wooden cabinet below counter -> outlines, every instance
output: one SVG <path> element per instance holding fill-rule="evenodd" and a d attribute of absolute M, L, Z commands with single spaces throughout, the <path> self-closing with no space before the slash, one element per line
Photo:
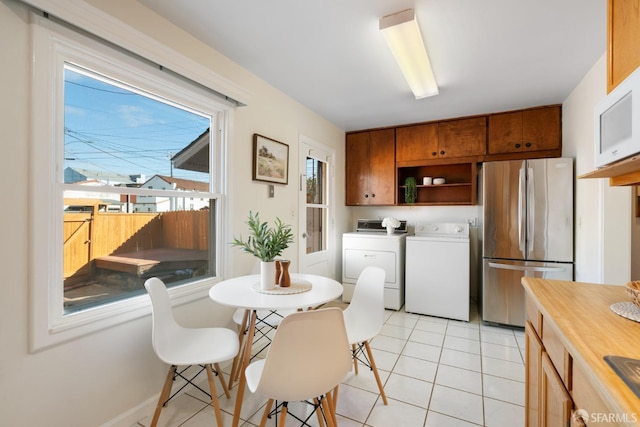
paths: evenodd
<path fill-rule="evenodd" d="M 610 310 L 610 304 L 629 300 L 623 287 L 524 277 L 522 281 L 525 288 L 525 301 L 527 317 L 525 335 L 526 390 L 525 394 L 526 414 L 526 426 L 640 426 L 640 399 L 613 370 L 604 359 L 607 354 L 640 359 L 640 344 L 637 339 L 640 334 L 640 323 L 621 317 Z"/>

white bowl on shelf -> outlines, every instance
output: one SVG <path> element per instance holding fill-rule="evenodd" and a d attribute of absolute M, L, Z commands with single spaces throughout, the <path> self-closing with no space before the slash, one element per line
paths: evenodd
<path fill-rule="evenodd" d="M 434 178 L 432 182 L 433 182 L 434 185 L 440 185 L 445 183 L 445 179 L 443 178 Z"/>

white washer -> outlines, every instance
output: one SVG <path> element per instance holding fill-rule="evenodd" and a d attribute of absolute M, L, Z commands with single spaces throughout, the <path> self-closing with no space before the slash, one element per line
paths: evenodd
<path fill-rule="evenodd" d="M 410 312 L 465 321 L 469 321 L 470 277 L 470 258 L 469 223 L 429 223 L 417 222 L 414 235 L 406 238 L 405 294 L 405 311 Z"/>

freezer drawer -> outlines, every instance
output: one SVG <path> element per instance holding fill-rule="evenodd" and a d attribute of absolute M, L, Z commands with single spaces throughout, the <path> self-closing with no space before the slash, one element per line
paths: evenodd
<path fill-rule="evenodd" d="M 531 261 L 512 261 L 492 259 L 483 259 L 483 277 L 481 303 L 482 321 L 514 326 L 524 327 L 525 318 L 524 291 L 521 281 L 521 277 L 531 277 L 564 280 L 573 280 L 573 263 L 547 263 Z"/>

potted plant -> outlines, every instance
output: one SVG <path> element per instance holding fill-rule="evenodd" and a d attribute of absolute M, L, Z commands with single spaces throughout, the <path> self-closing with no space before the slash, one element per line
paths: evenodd
<path fill-rule="evenodd" d="M 405 180 L 405 203 L 411 204 L 415 202 L 417 197 L 417 190 L 416 179 L 413 177 L 407 177 Z"/>
<path fill-rule="evenodd" d="M 268 222 L 261 222 L 258 213 L 249 212 L 249 218 L 247 222 L 251 234 L 245 242 L 242 237 L 235 237 L 231 245 L 240 247 L 243 251 L 251 254 L 260 259 L 261 263 L 261 289 L 265 290 L 272 289 L 275 285 L 275 258 L 281 255 L 284 250 L 293 242 L 293 233 L 290 226 L 285 224 L 278 218 L 275 218 L 275 227 L 269 227 Z"/>

